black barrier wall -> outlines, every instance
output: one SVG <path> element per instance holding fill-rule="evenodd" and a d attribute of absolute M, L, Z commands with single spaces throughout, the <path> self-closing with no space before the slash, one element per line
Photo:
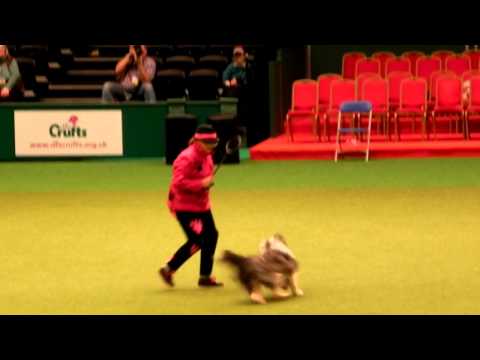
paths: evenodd
<path fill-rule="evenodd" d="M 106 105 L 84 104 L 67 105 L 63 104 L 22 103 L 0 104 L 0 160 L 15 160 L 14 110 L 69 110 L 73 113 L 77 110 L 102 110 L 120 109 L 122 113 L 123 151 L 125 157 L 163 157 L 165 153 L 165 119 L 168 112 L 167 103 L 160 103 L 152 105 L 146 104 Z M 185 111 L 196 115 L 200 123 L 206 123 L 208 116 L 221 112 L 221 103 L 216 101 L 194 101 L 185 103 Z"/>

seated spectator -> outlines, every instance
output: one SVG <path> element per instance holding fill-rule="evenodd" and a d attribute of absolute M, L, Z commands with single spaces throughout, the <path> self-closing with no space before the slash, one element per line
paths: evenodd
<path fill-rule="evenodd" d="M 6 45 L 0 45 L 0 101 L 10 101 L 15 100 L 22 97 L 21 77 L 17 61 L 10 55 L 8 49 Z"/>
<path fill-rule="evenodd" d="M 224 96 L 231 97 L 240 97 L 240 93 L 247 84 L 247 58 L 245 50 L 242 46 L 235 46 L 233 53 L 233 62 L 224 70 L 223 75 L 223 82 L 225 87 L 225 91 Z"/>
<path fill-rule="evenodd" d="M 252 78 L 252 69 L 248 61 L 248 55 L 243 46 L 235 46 L 233 52 L 233 61 L 225 70 L 223 74 L 224 91 L 222 96 L 229 97 L 235 97 L 238 99 L 237 110 L 237 118 L 238 124 L 246 130 L 246 136 L 248 144 L 253 144 L 254 140 L 255 126 L 256 126 L 254 116 L 250 110 L 251 106 L 250 104 L 253 104 L 252 97 L 255 93 L 251 91 L 253 86 L 254 86 Z"/>
<path fill-rule="evenodd" d="M 118 81 L 108 81 L 103 85 L 102 99 L 104 103 L 129 100 L 133 100 L 138 98 L 144 100 L 149 103 L 155 103 L 156 97 L 152 82 L 156 72 L 156 64 L 155 60 L 147 55 L 147 49 L 145 45 L 130 45 L 128 53 L 117 63 L 115 71 Z"/>

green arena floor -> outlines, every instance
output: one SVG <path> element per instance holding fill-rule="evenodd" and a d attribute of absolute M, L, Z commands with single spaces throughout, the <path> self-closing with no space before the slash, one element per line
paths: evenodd
<path fill-rule="evenodd" d="M 200 256 L 193 257 L 175 276 L 176 288 L 167 289 L 157 276 L 157 270 L 184 241 L 184 234 L 166 208 L 166 197 L 171 170 L 161 159 L 137 160 L 114 160 L 28 161 L 0 163 L 0 314 L 479 314 L 480 308 L 480 159 L 449 159 L 374 160 L 367 164 L 359 160 L 347 160 L 336 164 L 329 161 L 294 161 L 260 162 L 245 160 L 239 165 L 225 165 L 218 174 L 212 193 L 213 211 L 220 234 L 217 256 L 226 248 L 244 254 L 254 254 L 261 240 L 275 232 L 283 233 L 301 263 L 300 283 L 305 293 L 304 297 L 272 302 L 266 305 L 253 305 L 223 264 L 215 263 L 215 276 L 226 283 L 222 289 L 200 289 L 196 286 Z"/>

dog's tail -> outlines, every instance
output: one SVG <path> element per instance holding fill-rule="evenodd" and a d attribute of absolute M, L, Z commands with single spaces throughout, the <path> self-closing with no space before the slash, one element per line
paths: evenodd
<path fill-rule="evenodd" d="M 222 261 L 223 261 L 232 265 L 239 266 L 240 266 L 245 262 L 246 258 L 246 257 L 239 255 L 231 251 L 227 250 L 223 252 Z"/>

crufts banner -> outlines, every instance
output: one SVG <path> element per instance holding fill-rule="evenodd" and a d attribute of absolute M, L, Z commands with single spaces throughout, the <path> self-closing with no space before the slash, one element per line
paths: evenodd
<path fill-rule="evenodd" d="M 123 156 L 122 111 L 120 110 L 19 110 L 14 112 L 15 140 L 15 151 L 17 157 L 32 157 L 39 156 L 43 157 L 68 156 Z"/>

